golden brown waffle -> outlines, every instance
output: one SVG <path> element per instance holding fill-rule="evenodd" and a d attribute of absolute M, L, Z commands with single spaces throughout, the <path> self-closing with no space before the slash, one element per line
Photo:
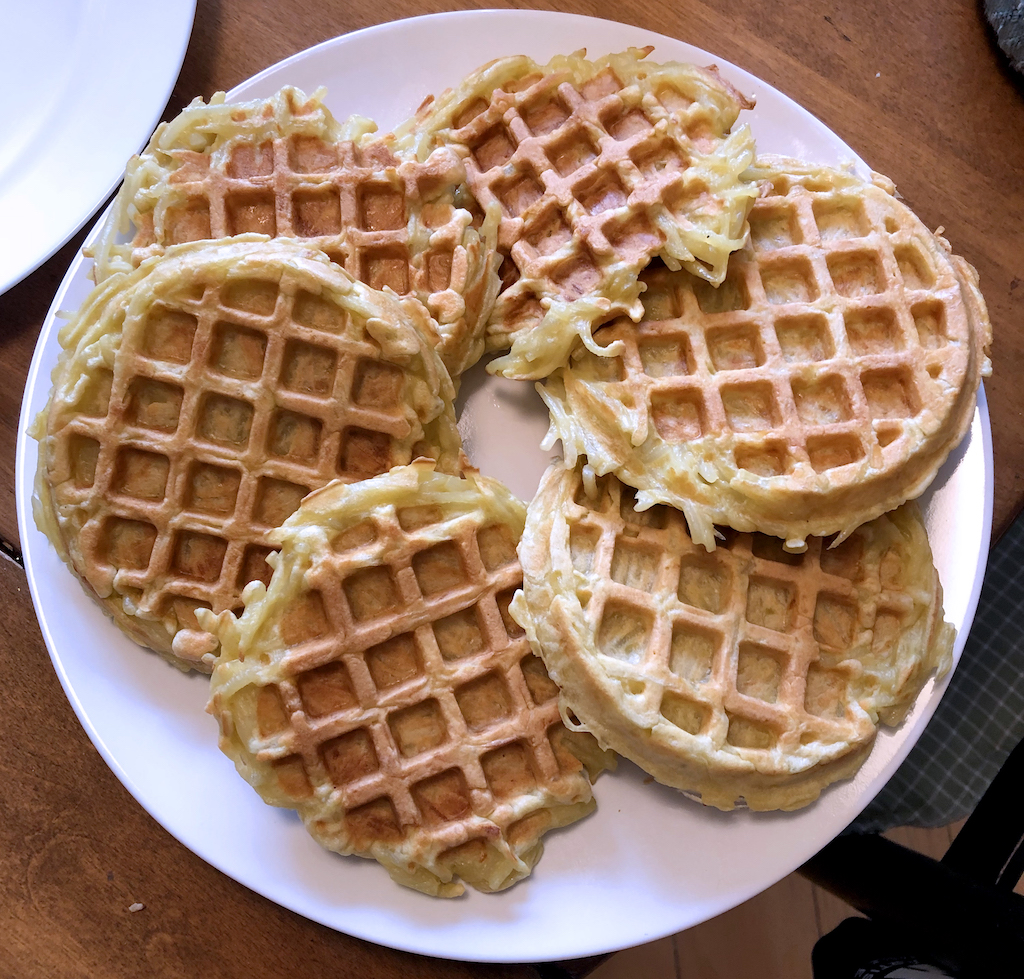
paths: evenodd
<path fill-rule="evenodd" d="M 61 334 L 62 351 L 48 411 L 40 421 L 41 522 L 78 576 L 128 636 L 163 653 L 182 668 L 212 669 L 218 642 L 195 623 L 195 608 L 239 609 L 242 589 L 250 579 L 269 579 L 267 530 L 281 525 L 308 492 L 334 479 L 361 480 L 423 455 L 435 456 L 443 470 L 458 472 L 460 445 L 453 412 L 451 382 L 424 332 L 428 317 L 420 303 L 371 291 L 313 249 L 281 240 L 176 246 L 127 275 L 114 275 L 97 288 Z"/>
<path fill-rule="evenodd" d="M 327 487 L 311 496 L 271 539 L 282 548 L 269 586 L 249 585 L 244 615 L 203 618 L 221 637 L 223 652 L 212 677 L 210 711 L 220 720 L 222 748 L 266 802 L 297 810 L 314 838 L 330 850 L 376 858 L 397 882 L 437 896 L 462 894 L 462 881 L 485 892 L 503 889 L 529 873 L 542 852 L 541 834 L 585 816 L 594 806 L 589 780 L 574 750 L 597 771 L 609 762 L 590 737 L 567 732 L 559 718 L 556 689 L 506 609 L 522 578 L 515 550 L 526 511 L 503 485 L 469 472 L 465 479 L 435 473 L 432 464 L 416 463 L 362 483 Z"/>
<path fill-rule="evenodd" d="M 941 675 L 950 665 L 954 629 L 942 620 L 941 590 L 919 511 L 913 503 L 858 528 L 844 543 L 830 550 L 814 537 L 803 555 L 785 553 L 778 538 L 730 533 L 712 555 L 690 539 L 681 513 L 664 505 L 636 512 L 631 490 L 612 476 L 595 479 L 557 463 L 549 469 L 531 506 L 519 551 L 525 585 L 510 607 L 561 689 L 562 717 L 572 716 L 603 745 L 633 760 L 659 781 L 699 795 L 704 803 L 729 810 L 741 799 L 752 809 L 794 809 L 812 802 L 830 782 L 852 775 L 869 753 L 878 722 L 899 723 L 934 669 Z"/>
<path fill-rule="evenodd" d="M 373 123 L 355 116 L 342 125 L 334 120 L 317 92 L 311 98 L 288 86 L 269 99 L 227 104 L 220 92 L 207 105 L 198 98 L 175 119 L 160 126 L 143 152 L 129 162 L 124 182 L 96 252 L 96 282 L 115 271 L 124 271 L 173 244 L 252 232 L 298 239 L 323 251 L 356 278 L 376 289 L 390 288 L 400 295 L 420 298 L 435 319 L 437 348 L 454 378 L 478 359 L 484 350 L 483 329 L 498 288 L 492 228 L 474 229 L 469 211 L 456 205 L 456 197 L 464 192 L 465 170 L 456 153 L 442 147 L 422 161 L 398 158 L 385 141 L 372 135 Z M 129 223 L 136 229 L 131 244 L 116 244 L 116 235 L 128 232 Z"/>
<path fill-rule="evenodd" d="M 396 130 L 402 145 L 415 147 L 421 158 L 438 142 L 456 148 L 464 157 L 470 190 L 484 210 L 501 213 L 497 246 L 507 258 L 503 271 L 506 282 L 488 329 L 489 349 L 512 349 L 489 368 L 508 377 L 541 378 L 562 364 L 577 336 L 590 343 L 592 325 L 617 311 L 639 318 L 637 274 L 657 253 L 676 268 L 680 264 L 715 284 L 723 279 L 728 255 L 743 244 L 745 218 L 757 189 L 743 173 L 753 160 L 753 141 L 746 126 L 729 135 L 741 109 L 753 106 L 715 71 L 678 63 L 654 64 L 642 60 L 652 49 L 647 47 L 588 61 L 579 54 L 557 57 L 544 67 L 523 56 L 501 59 L 480 69 L 435 101 L 428 100 L 410 123 Z"/>
<path fill-rule="evenodd" d="M 685 511 L 694 540 L 713 549 L 713 522 L 782 537 L 797 551 L 808 535 L 842 534 L 922 493 L 971 422 L 980 378 L 991 371 L 987 353 L 992 331 L 973 269 L 894 197 L 891 183 L 789 161 L 766 161 L 755 171 L 765 190 L 751 212 L 749 244 L 733 256 L 725 282 L 715 290 L 687 273 L 652 268 L 645 273 L 644 318 L 638 325 L 623 318 L 600 330 L 595 339 L 609 357 L 583 350 L 541 390 L 552 416 L 548 444 L 561 439 L 568 464 L 583 454 L 597 474 L 612 472 L 637 489 L 639 506 L 665 501 Z"/>

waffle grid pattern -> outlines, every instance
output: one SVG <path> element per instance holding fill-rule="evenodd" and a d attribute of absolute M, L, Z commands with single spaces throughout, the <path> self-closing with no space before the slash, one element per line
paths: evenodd
<path fill-rule="evenodd" d="M 463 516 L 411 531 L 402 530 L 400 509 L 361 525 L 373 541 L 320 559 L 306 577 L 311 589 L 301 598 L 302 621 L 288 636 L 289 646 L 276 668 L 282 679 L 261 689 L 261 703 L 280 704 L 280 710 L 264 706 L 261 736 L 250 740 L 252 755 L 286 768 L 298 789 L 296 802 L 325 786 L 330 795 L 315 825 L 333 849 L 366 849 L 375 836 L 396 843 L 408 827 L 422 827 L 434 853 L 493 838 L 495 825 L 505 832 L 523 813 L 517 799 L 507 800 L 540 787 L 563 795 L 567 785 L 579 793 L 579 763 L 566 757 L 556 738 L 564 733 L 558 712 L 556 690 L 506 608 L 522 577 L 508 530 Z"/>
<path fill-rule="evenodd" d="M 776 175 L 775 184 L 750 212 L 751 242 L 732 258 L 725 282 L 716 290 L 687 273 L 652 267 L 644 272 L 644 319 L 637 325 L 621 318 L 594 337 L 604 348 L 617 342 L 620 356 L 604 358 L 587 352 L 564 368 L 560 388 L 548 386 L 545 399 L 562 403 L 578 422 L 553 409 L 554 430 L 570 451 L 587 454 L 600 472 L 615 469 L 651 499 L 684 507 L 690 517 L 703 506 L 710 520 L 757 526 L 783 537 L 803 537 L 781 513 L 798 494 L 818 495 L 824 521 L 825 499 L 831 500 L 832 526 L 810 528 L 811 534 L 843 531 L 879 513 L 871 492 L 891 495 L 895 507 L 921 477 L 920 466 L 940 463 L 951 443 L 941 435 L 965 421 L 959 393 L 970 388 L 982 341 L 967 312 L 960 278 L 948 255 L 918 221 L 880 189 L 855 185 L 838 193 L 826 174 L 817 181 Z M 914 457 L 904 485 L 860 490 L 866 474 L 894 479 Z M 865 496 L 864 513 L 851 523 L 844 491 Z M 712 466 L 714 479 L 693 478 L 698 465 Z M 691 529 L 706 539 L 711 525 L 707 520 Z M 779 507 L 767 499 L 769 486 L 778 488 Z M 604 403 L 629 406 L 614 416 Z"/>
<path fill-rule="evenodd" d="M 383 141 L 334 140 L 302 131 L 323 107 L 315 100 L 296 109 L 302 122 L 279 122 L 280 136 L 268 136 L 264 102 L 237 108 L 241 116 L 219 122 L 202 119 L 201 110 L 190 106 L 182 118 L 199 115 L 194 128 L 207 140 L 221 125 L 228 131 L 242 130 L 206 152 L 177 149 L 163 155 L 156 184 L 138 189 L 128 210 L 137 229 L 130 249 L 133 266 L 171 245 L 200 240 L 219 239 L 252 232 L 297 239 L 324 252 L 355 278 L 378 290 L 386 288 L 421 299 L 439 324 L 439 351 L 455 376 L 477 359 L 483 348 L 482 331 L 497 287 L 494 264 L 467 211 L 454 204 L 466 178 L 463 165 L 453 150 L 440 148 L 423 161 L 398 158 Z M 281 103 L 283 92 L 265 105 Z"/>
<path fill-rule="evenodd" d="M 582 82 L 566 70 L 550 72 L 524 61 L 524 75 L 492 91 L 470 83 L 452 128 L 441 137 L 464 152 L 469 186 L 481 207 L 500 207 L 499 249 L 510 258 L 502 269 L 505 283 L 489 327 L 489 344 L 495 349 L 509 346 L 518 331 L 538 328 L 547 315 L 540 301 L 554 298 L 566 304 L 599 297 L 606 301 L 583 314 L 593 319 L 613 309 L 631 312 L 635 304 L 635 276 L 662 249 L 709 279 L 721 280 L 727 254 L 741 244 L 743 220 L 752 194 L 725 162 L 724 139 L 740 108 L 715 74 L 688 66 L 632 65 L 632 75 L 620 79 L 613 68 L 570 58 L 581 65 Z M 719 91 L 719 100 L 692 98 L 693 75 L 700 75 L 702 84 Z"/>
<path fill-rule="evenodd" d="M 104 369 L 94 377 L 92 389 L 59 427 L 49 473 L 58 506 L 82 508 L 91 515 L 78 532 L 85 575 L 101 596 L 113 589 L 130 599 L 141 618 L 169 621 L 177 629 L 197 630 L 194 608 L 237 609 L 245 582 L 269 579 L 265 533 L 283 522 L 309 491 L 337 478 L 348 481 L 366 478 L 422 455 L 438 453 L 430 438 L 446 419 L 413 421 L 414 379 L 405 366 L 385 359 L 379 345 L 354 324 L 351 313 L 342 305 L 294 286 L 285 275 L 280 282 L 261 276 L 211 284 L 149 305 L 144 317 L 128 320 L 112 373 Z M 186 639 L 175 639 L 174 652 L 189 661 Z"/>
<path fill-rule="evenodd" d="M 875 733 L 861 711 L 852 710 L 847 689 L 856 669 L 848 653 L 865 636 L 891 640 L 914 610 L 914 600 L 898 587 L 885 587 L 879 565 L 886 564 L 886 579 L 896 585 L 901 581 L 901 557 L 897 549 L 872 554 L 858 534 L 830 552 L 816 537 L 804 555 L 788 555 L 776 538 L 734 533 L 711 555 L 689 540 L 681 513 L 663 506 L 636 513 L 629 492 L 617 481 L 609 484 L 603 509 L 573 506 L 569 517 L 575 561 L 594 593 L 586 609 L 598 652 L 616 659 L 616 673 L 633 677 L 642 689 L 634 709 L 645 717 L 658 715 L 688 734 L 705 737 L 720 748 L 728 745 L 742 757 L 748 752 L 792 751 L 809 740 L 830 744 L 860 740 Z"/>
<path fill-rule="evenodd" d="M 897 723 L 905 715 L 931 670 L 948 668 L 953 630 L 941 622 L 941 594 L 920 516 L 913 507 L 876 519 L 833 548 L 815 537 L 804 554 L 788 554 L 778 538 L 730 532 L 712 554 L 691 540 L 682 512 L 663 505 L 637 512 L 634 492 L 612 476 L 599 478 L 594 488 L 581 472 L 555 464 L 547 473 L 530 508 L 520 550 L 526 583 L 511 608 L 562 690 L 563 715 L 662 781 L 701 796 L 704 803 L 729 810 L 742 798 L 752 809 L 790 809 L 813 802 L 825 785 L 854 772 L 869 752 L 878 722 Z"/>

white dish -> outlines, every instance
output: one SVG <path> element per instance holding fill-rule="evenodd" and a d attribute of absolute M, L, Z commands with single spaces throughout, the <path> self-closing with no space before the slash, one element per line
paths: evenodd
<path fill-rule="evenodd" d="M 195 13 L 195 0 L 164 0 L 160 4 L 123 0 L 35 0 L 4 5 L 4 54 L 0 61 L 0 91 L 5 94 L 0 110 L 0 294 L 7 290 L 61 247 L 90 217 L 122 179 L 125 161 L 144 144 L 165 107 L 185 55 Z"/>
<path fill-rule="evenodd" d="M 880 789 L 909 751 L 932 714 L 947 682 L 929 683 L 907 721 L 898 730 L 882 732 L 868 761 L 853 780 L 829 788 L 815 805 L 794 814 L 719 813 L 652 783 L 628 764 L 597 783 L 598 813 L 552 837 L 533 877 L 506 892 L 441 902 L 397 887 L 375 863 L 327 855 L 307 836 L 295 816 L 263 805 L 216 747 L 215 723 L 204 714 L 207 680 L 179 674 L 123 637 L 88 599 L 31 520 L 31 497 L 37 445 L 24 434 L 19 441 L 17 484 L 20 527 L 29 580 L 43 633 L 69 699 L 103 757 L 140 803 L 185 845 L 231 877 L 298 913 L 344 932 L 390 946 L 432 955 L 486 961 L 535 961 L 589 955 L 641 943 L 687 928 L 738 904 L 792 871 L 842 830 Z M 446 14 L 392 23 L 329 41 L 263 72 L 231 93 L 236 99 L 268 95 L 289 82 L 310 91 L 326 83 L 329 103 L 339 117 L 357 110 L 388 126 L 398 123 L 429 92 L 437 92 L 489 58 L 525 50 L 539 60 L 586 45 L 593 56 L 632 45 L 656 44 L 654 58 L 717 62 L 727 79 L 759 100 L 750 120 L 762 149 L 835 165 L 855 158 L 853 151 L 804 110 L 753 76 L 682 42 L 607 21 L 536 11 L 490 11 Z M 992 461 L 986 402 L 982 393 L 969 435 L 944 467 L 925 500 L 926 519 L 945 593 L 946 616 L 958 629 L 957 657 L 974 613 L 987 554 L 991 519 Z M 546 414 L 531 385 L 490 378 L 479 368 L 463 381 L 461 428 L 470 456 L 483 472 L 505 480 L 523 499 L 531 497 L 548 458 L 537 447 L 546 427 Z M 29 375 L 21 431 L 45 404 L 51 368 L 58 354 L 54 309 L 76 307 L 88 290 L 87 264 L 78 259 L 71 267 L 44 327 Z"/>

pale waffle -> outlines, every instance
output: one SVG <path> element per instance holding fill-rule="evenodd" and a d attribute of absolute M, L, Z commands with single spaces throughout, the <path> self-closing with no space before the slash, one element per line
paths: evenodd
<path fill-rule="evenodd" d="M 339 124 L 323 104 L 321 91 L 310 97 L 288 86 L 269 99 L 229 104 L 219 92 L 208 105 L 198 98 L 171 122 L 161 124 L 144 151 L 129 162 L 124 182 L 95 253 L 97 282 L 115 271 L 124 271 L 173 244 L 252 232 L 298 239 L 321 250 L 353 276 L 376 289 L 391 288 L 399 295 L 416 297 L 426 305 L 435 321 L 437 346 L 452 377 L 457 377 L 484 353 L 483 329 L 498 289 L 493 227 L 473 228 L 471 213 L 456 202 L 464 194 L 465 170 L 456 153 L 441 147 L 422 161 L 397 157 L 386 141 L 373 135 L 374 124 L 358 116 Z M 117 244 L 117 235 L 128 233 L 130 224 L 136 230 L 130 243 Z"/>
<path fill-rule="evenodd" d="M 128 636 L 163 653 L 180 667 L 211 670 L 218 644 L 195 621 L 196 608 L 236 609 L 247 581 L 269 578 L 267 530 L 280 525 L 308 492 L 334 479 L 360 480 L 422 456 L 435 456 L 443 471 L 459 471 L 461 447 L 453 413 L 451 381 L 424 331 L 429 317 L 419 302 L 372 291 L 315 251 L 284 240 L 175 246 L 130 274 L 115 275 L 96 288 L 61 334 L 62 347 L 48 410 L 40 418 L 40 522 L 74 571 Z"/>
<path fill-rule="evenodd" d="M 746 126 L 729 133 L 742 108 L 753 106 L 711 68 L 643 61 L 651 47 L 588 61 L 581 54 L 557 57 L 543 67 L 523 55 L 487 64 L 436 100 L 428 100 L 410 123 L 396 130 L 400 144 L 415 146 L 421 158 L 438 143 L 456 148 L 464 157 L 470 190 L 486 213 L 499 212 L 498 247 L 505 257 L 502 273 L 505 284 L 488 327 L 488 348 L 512 350 L 488 368 L 509 377 L 539 378 L 561 365 L 577 337 L 590 344 L 593 325 L 616 311 L 640 318 L 638 273 L 657 253 L 674 267 L 682 265 L 714 284 L 724 277 L 728 255 L 743 244 L 745 218 L 757 190 L 744 172 L 753 159 L 753 140 Z"/>
<path fill-rule="evenodd" d="M 798 551 L 808 535 L 842 534 L 922 493 L 970 425 L 981 376 L 988 375 L 991 328 L 974 270 L 900 202 L 884 177 L 868 182 L 850 173 L 775 159 L 755 169 L 764 191 L 751 212 L 749 242 L 731 260 L 725 282 L 715 290 L 686 272 L 652 268 L 645 273 L 644 319 L 637 325 L 622 317 L 596 333 L 605 357 L 583 349 L 541 391 L 552 417 L 547 446 L 560 438 L 568 464 L 583 454 L 597 474 L 612 472 L 637 489 L 640 507 L 664 501 L 685 511 L 694 540 L 713 549 L 713 523 L 773 534 Z"/>
<path fill-rule="evenodd" d="M 628 757 L 661 782 L 700 796 L 704 803 L 728 810 L 742 800 L 751 809 L 793 809 L 811 803 L 832 781 L 852 775 L 868 756 L 879 720 L 892 725 L 903 719 L 933 669 L 941 675 L 950 666 L 954 629 L 942 619 L 941 590 L 919 510 L 911 503 L 858 528 L 844 543 L 832 549 L 816 537 L 802 556 L 785 552 L 777 538 L 730 533 L 712 555 L 690 539 L 681 513 L 664 505 L 636 512 L 631 490 L 612 476 L 595 479 L 557 463 L 549 469 L 531 506 L 519 551 L 525 585 L 510 607 L 560 688 L 563 716 L 571 726 L 593 733 L 601 745 Z"/>
<path fill-rule="evenodd" d="M 541 834 L 585 816 L 595 806 L 582 756 L 595 774 L 610 762 L 590 737 L 568 732 L 560 721 L 556 689 L 506 608 L 522 577 L 515 551 L 526 510 L 501 484 L 469 472 L 464 479 L 435 473 L 432 465 L 421 461 L 356 485 L 332 485 L 311 495 L 270 539 L 281 548 L 269 586 L 249 585 L 244 615 L 202 616 L 220 634 L 223 652 L 212 677 L 210 710 L 220 721 L 221 747 L 267 803 L 297 810 L 312 836 L 332 851 L 375 858 L 402 884 L 437 896 L 458 896 L 464 883 L 483 891 L 499 891 L 530 873 L 542 850 Z"/>

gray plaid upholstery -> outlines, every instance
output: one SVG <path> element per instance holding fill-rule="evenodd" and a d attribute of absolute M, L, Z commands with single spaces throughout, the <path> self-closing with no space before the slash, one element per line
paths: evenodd
<path fill-rule="evenodd" d="M 856 832 L 880 832 L 894 826 L 907 825 L 932 827 L 945 825 L 969 815 L 1011 751 L 1024 735 L 1024 518 L 1019 518 L 992 551 L 974 624 L 969 636 L 961 660 L 937 711 L 902 766 L 850 828 Z"/>

